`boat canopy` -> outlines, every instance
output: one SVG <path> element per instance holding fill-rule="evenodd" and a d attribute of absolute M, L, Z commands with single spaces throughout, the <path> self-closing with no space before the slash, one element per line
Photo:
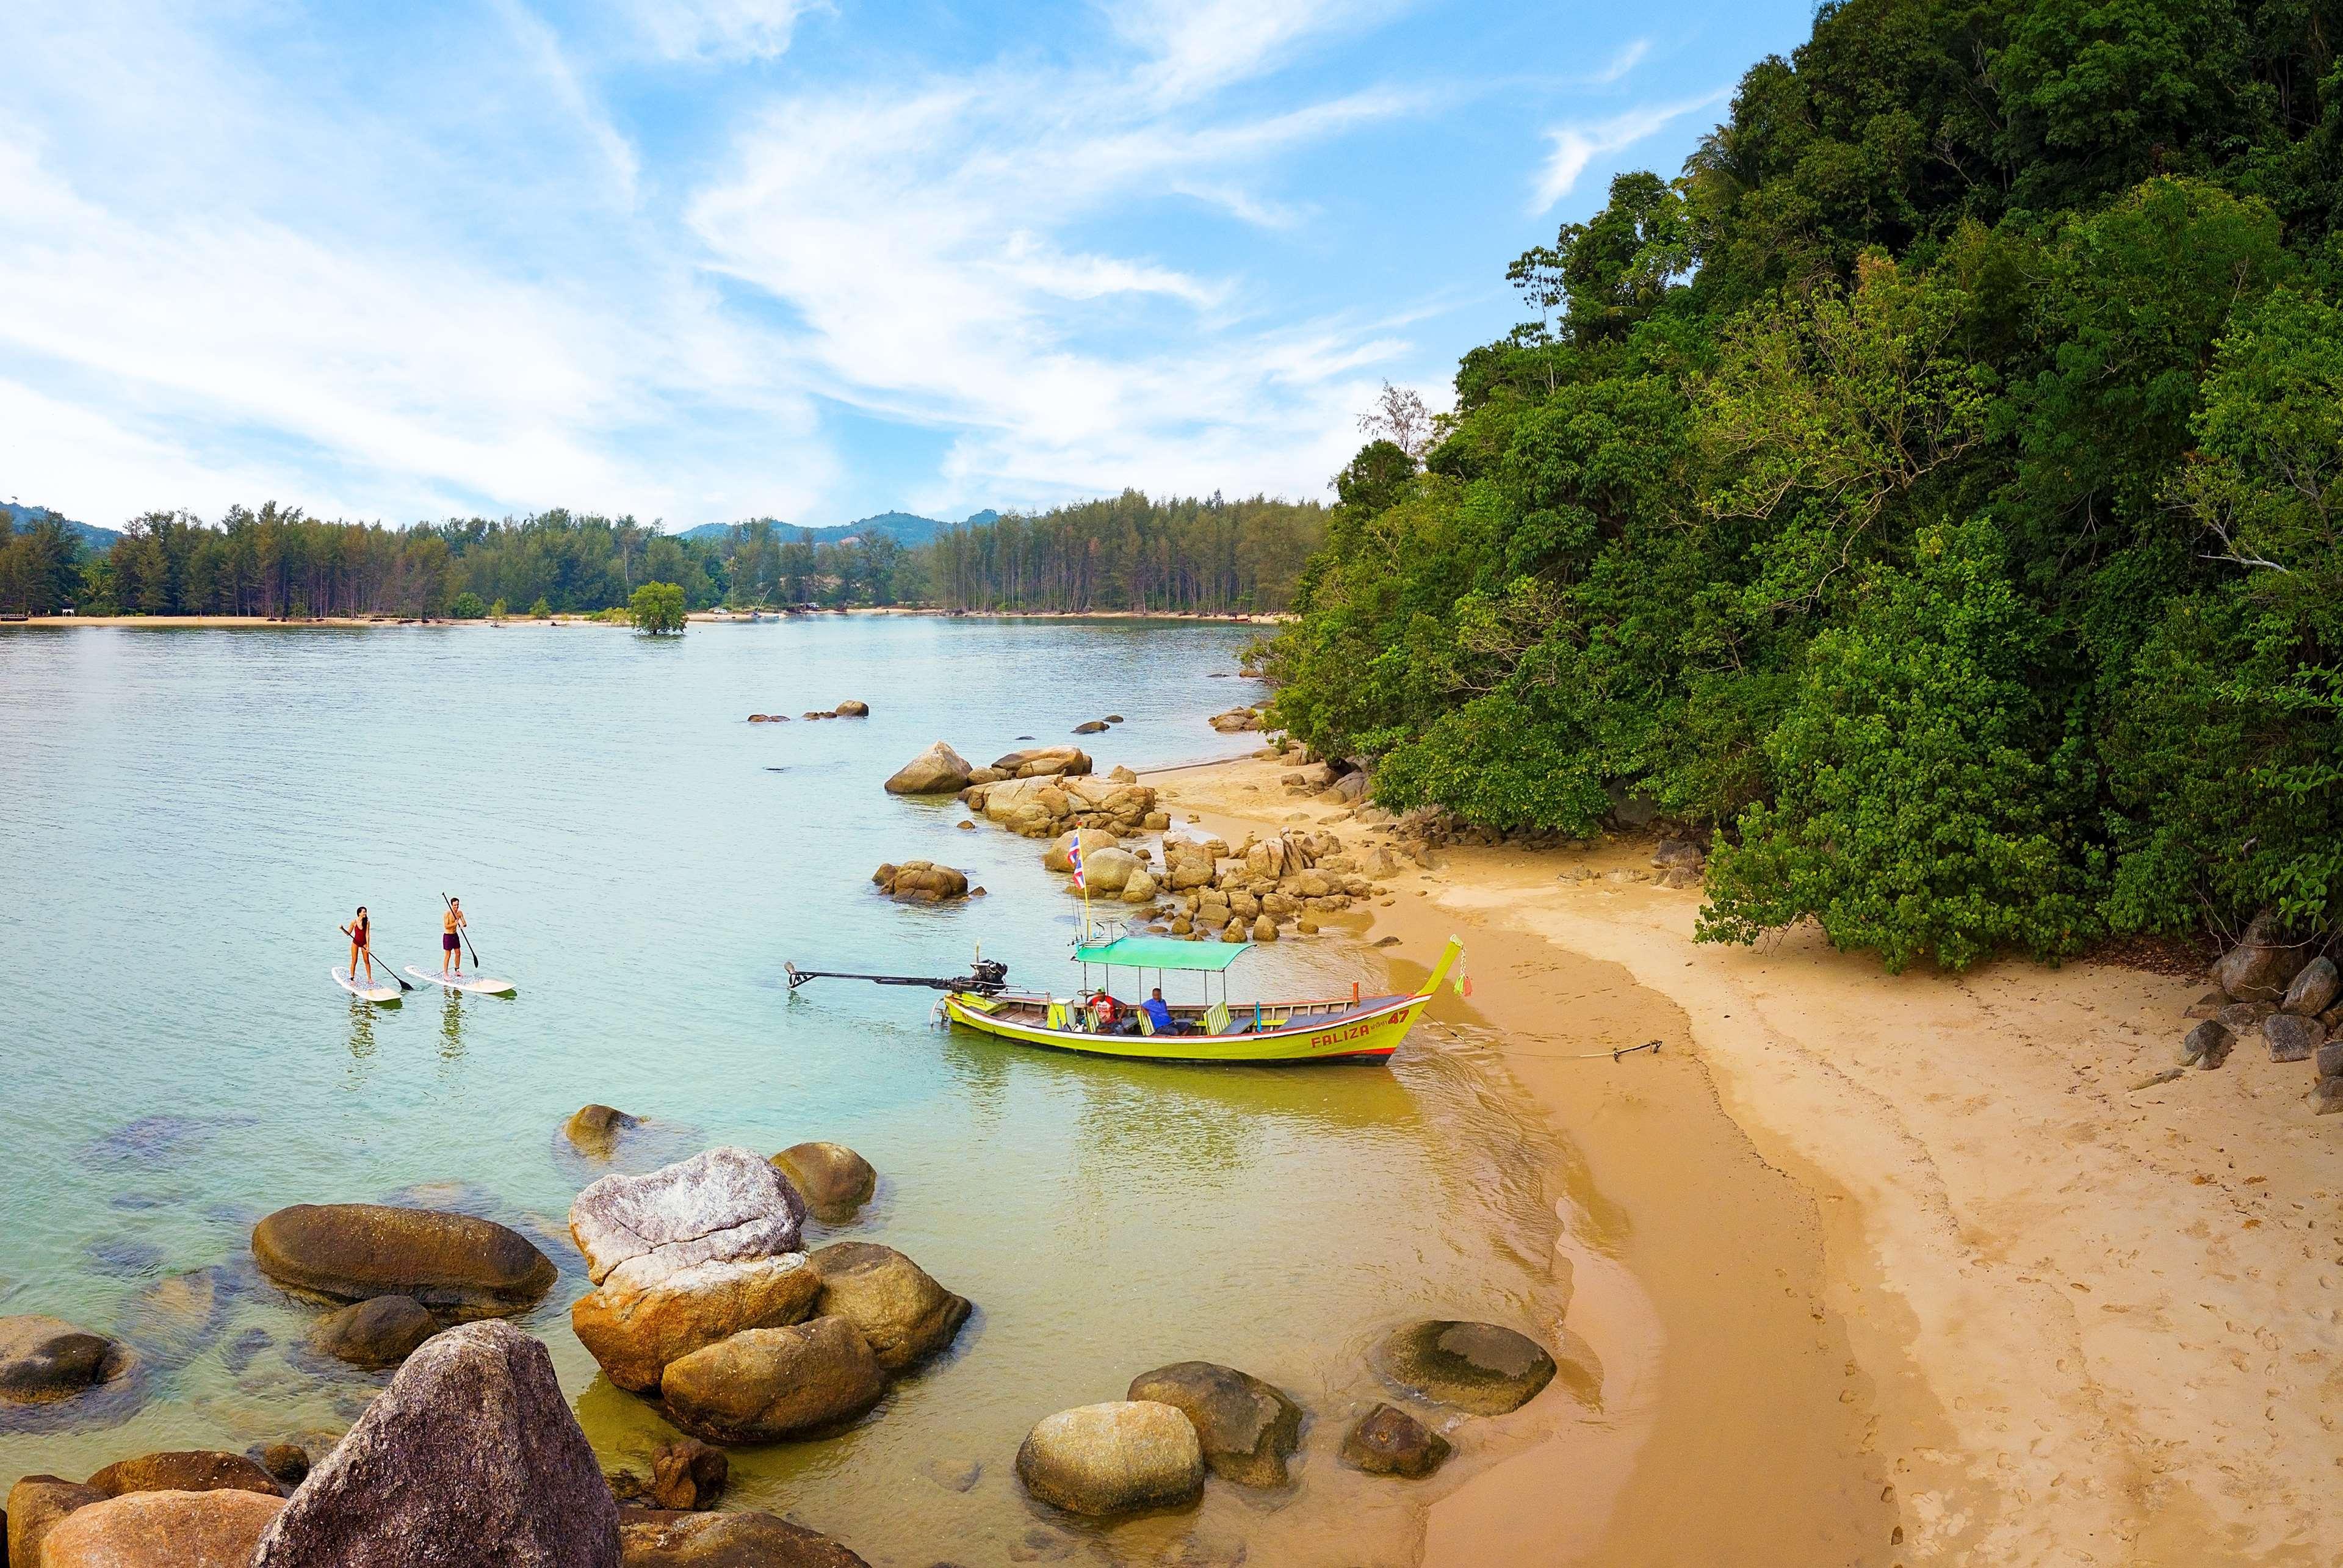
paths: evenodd
<path fill-rule="evenodd" d="M 1254 945 L 1249 942 L 1189 941 L 1176 938 L 1126 936 L 1101 944 L 1078 946 L 1073 956 L 1078 961 L 1129 968 L 1213 972 L 1222 971 Z"/>

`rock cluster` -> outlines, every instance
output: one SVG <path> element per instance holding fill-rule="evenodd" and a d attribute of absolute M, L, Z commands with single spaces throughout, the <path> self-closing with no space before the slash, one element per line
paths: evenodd
<path fill-rule="evenodd" d="M 1167 836 L 1163 841 L 1163 884 L 1172 892 L 1175 911 L 1170 929 L 1173 934 L 1231 940 L 1274 940 L 1282 926 L 1292 924 L 1306 933 L 1316 930 L 1316 917 L 1345 910 L 1357 900 L 1372 898 L 1377 890 L 1369 874 L 1389 876 L 1397 870 L 1396 861 L 1381 850 L 1364 858 L 1345 851 L 1341 840 L 1331 833 L 1288 830 L 1267 839 L 1249 839 L 1233 850 L 1222 839 Z"/>
<path fill-rule="evenodd" d="M 2251 922 L 2240 940 L 2216 961 L 2210 973 L 2215 986 L 2187 1010 L 2197 1021 L 2184 1038 L 2177 1052 L 2180 1065 L 2210 1070 L 2221 1066 L 2238 1040 L 2258 1031 L 2274 1062 L 2311 1061 L 2316 1074 L 2306 1099 L 2315 1115 L 2343 1111 L 2343 975 L 2333 960 L 2309 945 L 2286 942 L 2273 915 L 2267 910 Z"/>
<path fill-rule="evenodd" d="M 1081 774 L 1044 774 L 987 780 L 978 778 L 960 797 L 975 814 L 1028 838 L 1051 838 L 1078 827 L 1101 829 L 1121 836 L 1168 827 L 1169 816 L 1159 809 L 1156 789 L 1138 782 L 1091 777 L 1086 764 Z"/>
<path fill-rule="evenodd" d="M 884 863 L 873 873 L 871 880 L 883 893 L 900 901 L 930 904 L 969 898 L 970 887 L 966 874 L 959 869 L 923 859 L 910 859 L 899 864 Z"/>
<path fill-rule="evenodd" d="M 1241 706 L 1213 716 L 1208 721 L 1214 730 L 1223 733 L 1246 732 L 1262 729 L 1262 718 L 1259 709 L 1250 706 Z"/>
<path fill-rule="evenodd" d="M 882 1397 L 888 1377 L 943 1350 L 965 1322 L 970 1307 L 891 1248 L 840 1242 L 809 1255 L 799 1248 L 807 1203 L 786 1172 L 803 1171 L 829 1213 L 849 1218 L 875 1187 L 875 1174 L 850 1149 L 809 1142 L 766 1161 L 740 1149 L 719 1149 L 643 1176 L 608 1176 L 583 1190 L 570 1211 L 571 1228 L 597 1287 L 572 1305 L 576 1334 L 616 1385 L 660 1401 L 669 1420 L 692 1435 L 716 1442 L 769 1442 L 820 1430 L 862 1414 Z"/>

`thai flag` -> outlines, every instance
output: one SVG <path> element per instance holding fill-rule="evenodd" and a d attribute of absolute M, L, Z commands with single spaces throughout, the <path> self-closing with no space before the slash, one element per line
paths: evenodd
<path fill-rule="evenodd" d="M 1078 834 L 1069 849 L 1069 859 L 1073 886 L 1077 889 L 1087 890 Z"/>

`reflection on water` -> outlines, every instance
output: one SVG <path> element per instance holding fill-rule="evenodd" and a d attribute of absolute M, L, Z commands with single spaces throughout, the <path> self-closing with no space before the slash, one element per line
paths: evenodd
<path fill-rule="evenodd" d="M 460 1062 L 463 1053 L 462 1028 L 463 1022 L 462 992 L 444 990 L 439 1030 L 441 1040 L 439 1056 L 442 1063 L 451 1067 Z"/>
<path fill-rule="evenodd" d="M 848 1233 L 897 1245 L 978 1307 L 950 1357 L 895 1387 L 877 1414 L 834 1439 L 735 1454 L 733 1503 L 778 1509 L 842 1536 L 880 1568 L 1081 1551 L 1139 1563 L 1211 1533 L 1251 1543 L 1252 1562 L 1333 1568 L 1408 1561 L 1421 1490 L 1365 1481 L 1333 1460 L 1347 1416 L 1377 1395 L 1363 1351 L 1393 1322 L 1433 1313 L 1540 1323 L 1553 1222 L 1518 1111 L 1422 1031 L 1391 1068 L 1218 1069 L 1101 1061 L 929 1028 L 929 993 L 848 984 L 791 997 L 781 962 L 957 974 L 978 942 L 1031 983 L 1069 985 L 1067 900 L 1030 839 L 959 829 L 956 807 L 887 798 L 878 781 L 939 737 L 987 759 L 1023 735 L 1057 736 L 1109 706 L 1130 720 L 1097 739 L 1101 763 L 1164 764 L 1243 746 L 1202 724 L 1245 689 L 1224 678 L 1243 629 L 856 618 L 701 628 L 664 649 L 608 628 L 444 628 L 330 638 L 287 632 L 0 634 L 0 950 L 99 954 L 127 904 L 206 909 L 186 957 L 222 983 L 180 991 L 72 964 L 32 970 L 15 987 L 0 1043 L 8 1131 L 20 1168 L 68 1174 L 0 1192 L 0 1311 L 145 1325 L 178 1305 L 201 1321 L 115 1428 L 0 1436 L 0 1484 L 32 1470 L 79 1475 L 132 1452 L 246 1444 L 347 1421 L 383 1380 L 309 1358 L 311 1311 L 258 1285 L 246 1247 L 252 1220 L 292 1201 L 407 1201 L 462 1208 L 519 1228 L 555 1259 L 561 1282 L 520 1324 L 544 1340 L 605 1462 L 639 1467 L 671 1431 L 650 1406 L 608 1385 L 568 1329 L 568 1306 L 587 1287 L 565 1213 L 586 1181 L 724 1141 L 767 1152 L 811 1137 L 850 1143 L 881 1171 L 879 1196 Z M 1089 1532 L 1032 1508 L 1010 1470 L 1024 1431 L 1051 1410 L 1120 1396 L 1136 1373 L 1191 1356 L 1233 1362 L 1291 1389 L 1314 1414 L 1295 1492 L 1252 1499 L 1215 1484 L 1199 1512 Z M 457 886 L 521 995 L 377 1010 L 330 989 L 316 932 L 344 916 L 362 885 L 385 962 L 437 962 L 441 886 Z M 1236 998 L 1346 989 L 1363 959 L 1329 943 L 1278 943 L 1232 970 Z M 494 725 L 420 705 L 370 709 L 362 744 L 333 696 L 360 671 L 407 690 L 437 690 L 458 673 L 499 703 Z M 870 868 L 918 855 L 961 867 L 993 895 L 955 909 L 904 910 L 870 891 Z M 648 1118 L 598 1160 L 559 1131 L 589 1101 Z M 827 709 L 850 696 L 872 704 L 869 720 L 747 726 L 745 714 Z M 932 1460 L 973 1460 L 983 1476 L 963 1493 L 925 1477 Z"/>

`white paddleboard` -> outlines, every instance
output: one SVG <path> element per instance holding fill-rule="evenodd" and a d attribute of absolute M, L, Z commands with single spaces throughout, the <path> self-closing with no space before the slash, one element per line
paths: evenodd
<path fill-rule="evenodd" d="M 397 1006 L 400 1003 L 401 992 L 395 981 L 385 979 L 370 987 L 361 980 L 354 980 L 347 969 L 337 966 L 328 972 L 337 986 L 354 996 L 376 1005 Z"/>
<path fill-rule="evenodd" d="M 445 974 L 408 964 L 404 971 L 413 979 L 440 985 L 449 990 L 492 995 L 508 996 L 515 994 L 516 988 L 513 982 L 506 980 L 469 973 L 461 975 Z"/>

